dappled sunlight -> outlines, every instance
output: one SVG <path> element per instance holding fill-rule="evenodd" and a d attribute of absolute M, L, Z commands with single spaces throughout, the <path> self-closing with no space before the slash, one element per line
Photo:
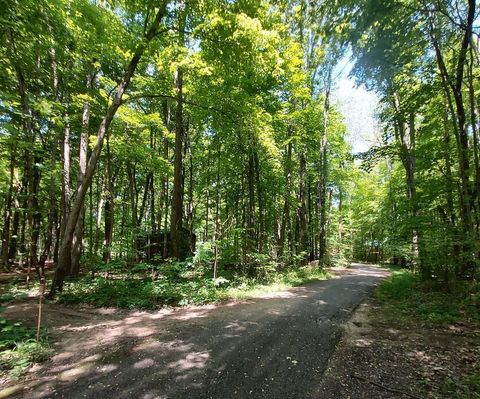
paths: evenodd
<path fill-rule="evenodd" d="M 241 332 L 245 331 L 249 328 L 247 327 L 257 326 L 260 324 L 256 322 L 244 321 L 243 322 L 235 321 L 233 322 L 229 323 L 223 328 L 233 330 L 237 332 Z"/>
<path fill-rule="evenodd" d="M 57 377 L 60 381 L 71 381 L 88 372 L 94 367 L 94 363 L 88 363 L 72 368 L 60 373 Z"/>
<path fill-rule="evenodd" d="M 279 292 L 262 293 L 254 296 L 256 297 L 254 298 L 265 299 L 283 298 L 285 299 L 292 298 L 298 296 L 296 293 L 292 292 L 285 291 L 281 291 Z"/>
<path fill-rule="evenodd" d="M 97 370 L 102 373 L 110 373 L 118 369 L 118 365 L 112 364 L 106 364 L 108 365 L 104 365 L 98 368 Z"/>
<path fill-rule="evenodd" d="M 66 352 L 59 353 L 53 356 L 52 356 L 51 360 L 54 362 L 60 361 L 67 360 L 75 355 L 74 352 L 70 352 L 66 351 Z"/>
<path fill-rule="evenodd" d="M 397 329 L 391 328 L 387 328 L 386 331 L 391 334 L 394 335 L 399 335 L 400 333 L 401 332 Z"/>
<path fill-rule="evenodd" d="M 186 313 L 181 315 L 176 315 L 171 318 L 182 321 L 194 319 L 199 318 L 203 318 L 207 316 L 208 314 L 206 310 L 191 310 Z"/>
<path fill-rule="evenodd" d="M 156 363 L 153 359 L 149 358 L 145 358 L 147 359 L 143 359 L 134 363 L 133 368 L 136 369 L 144 369 L 152 367 L 156 365 Z"/>
<path fill-rule="evenodd" d="M 176 371 L 186 371 L 192 369 L 197 369 L 205 367 L 206 364 L 210 357 L 209 352 L 194 352 L 192 353 L 188 353 L 184 358 L 168 364 L 167 367 Z"/>
<path fill-rule="evenodd" d="M 408 351 L 407 356 L 412 357 L 418 360 L 419 361 L 425 362 L 429 362 L 432 361 L 432 357 L 425 352 L 424 351 L 416 350 L 415 351 L 409 352 Z"/>
<path fill-rule="evenodd" d="M 165 344 L 157 340 L 145 340 L 147 341 L 143 341 L 139 344 L 131 348 L 132 352 L 137 352 L 137 353 L 145 351 L 157 351 L 161 349 L 161 348 L 165 346 Z M 172 342 L 168 344 L 172 345 Z"/>
<path fill-rule="evenodd" d="M 97 310 L 97 313 L 103 315 L 113 315 L 117 313 L 118 311 L 118 309 L 112 308 L 102 308 Z"/>
<path fill-rule="evenodd" d="M 56 354 L 47 362 L 37 368 L 35 380 L 27 380 L 24 391 L 29 398 L 45 397 L 70 388 L 71 384 L 95 387 L 97 394 L 104 393 L 107 397 L 121 387 L 126 392 L 142 390 L 142 381 L 151 379 L 158 382 L 158 389 L 142 397 L 178 397 L 177 393 L 205 389 L 202 381 L 211 378 L 226 384 L 239 372 L 245 373 L 245 379 L 258 378 L 263 382 L 265 370 L 274 370 L 286 368 L 289 373 L 296 373 L 306 360 L 303 350 L 294 348 L 305 340 L 305 345 L 311 345 L 317 340 L 337 339 L 341 322 L 349 317 L 352 308 L 350 301 L 351 295 L 363 295 L 382 277 L 375 269 L 369 267 L 365 269 L 353 269 L 338 279 L 316 282 L 288 290 L 268 294 L 260 298 L 205 306 L 195 306 L 173 309 L 162 309 L 153 312 L 100 309 L 93 309 L 74 311 L 71 307 L 47 303 L 44 320 L 53 339 L 58 341 L 54 345 Z M 9 312 L 16 315 L 19 311 L 33 326 L 35 319 L 35 307 L 29 302 L 9 306 Z M 273 336 L 284 337 L 289 344 L 276 347 L 275 352 L 266 351 Z M 229 366 L 233 355 L 240 360 L 240 370 L 232 370 Z M 369 346 L 371 342 L 359 340 L 357 346 Z M 318 373 L 318 365 L 312 364 L 311 369 Z M 248 365 L 252 362 L 258 365 L 255 370 Z M 302 335 L 297 334 L 300 327 Z"/>
<path fill-rule="evenodd" d="M 241 325 L 237 322 L 233 322 L 228 324 L 223 328 L 228 329 L 235 329 L 237 331 L 245 331 L 246 329 L 246 327 Z"/>
<path fill-rule="evenodd" d="M 375 266 L 372 266 L 367 268 L 363 265 L 361 264 L 353 263 L 351 268 L 347 270 L 353 272 L 351 273 L 357 276 L 364 276 L 379 277 L 384 278 L 388 277 L 389 273 L 389 271 Z"/>
<path fill-rule="evenodd" d="M 175 311 L 174 309 L 170 308 L 168 309 L 163 309 L 152 314 L 148 314 L 148 316 L 151 318 L 149 319 L 156 320 L 161 319 L 165 317 L 174 313 Z M 140 315 L 145 314 L 145 312 L 141 312 L 141 313 L 138 312 L 133 315 Z"/>
<path fill-rule="evenodd" d="M 374 342 L 374 341 L 370 339 L 366 339 L 362 338 L 361 339 L 357 339 L 354 341 L 354 345 L 358 347 L 367 347 L 371 346 Z"/>

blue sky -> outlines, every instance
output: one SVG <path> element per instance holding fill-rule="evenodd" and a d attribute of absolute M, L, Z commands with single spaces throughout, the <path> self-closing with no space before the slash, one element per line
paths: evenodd
<path fill-rule="evenodd" d="M 354 79 L 349 77 L 349 75 L 353 67 L 353 62 L 351 61 L 350 54 L 346 54 L 337 66 L 334 75 L 335 79 L 334 83 L 333 98 L 334 102 L 337 106 L 344 116 L 348 132 L 348 140 L 352 146 L 353 152 L 356 153 L 366 151 L 374 144 L 378 142 L 380 127 L 375 116 L 379 99 L 376 93 L 367 90 L 363 85 L 359 86 L 355 85 Z"/>

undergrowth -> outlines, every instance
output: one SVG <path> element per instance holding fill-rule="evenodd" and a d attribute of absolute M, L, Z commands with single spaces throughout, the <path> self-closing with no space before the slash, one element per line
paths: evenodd
<path fill-rule="evenodd" d="M 39 342 L 36 341 L 36 330 L 25 326 L 19 322 L 13 322 L 0 315 L 0 376 L 19 376 L 35 363 L 43 361 L 47 359 L 49 355 L 49 351 L 48 340 L 43 332 Z M 23 291 L 12 285 L 10 292 L 0 295 L 0 304 L 4 303 L 16 298 L 25 296 Z"/>
<path fill-rule="evenodd" d="M 435 329 L 458 323 L 474 329 L 480 327 L 480 293 L 476 283 L 462 281 L 450 282 L 447 286 L 443 283 L 434 281 L 424 281 L 417 275 L 407 270 L 394 270 L 391 277 L 380 285 L 374 293 L 380 308 L 375 314 L 375 318 L 392 325 L 401 326 L 406 329 L 421 325 L 426 328 Z M 474 369 L 454 378 L 447 377 L 442 386 L 436 387 L 434 397 L 439 397 L 453 399 L 480 399 L 480 371 Z M 475 343 L 480 338 L 471 336 Z"/>
<path fill-rule="evenodd" d="M 23 323 L 12 321 L 0 315 L 0 377 L 17 377 L 21 375 L 35 363 L 39 363 L 47 359 L 50 355 L 50 350 L 46 331 L 41 331 L 40 339 L 37 343 L 36 336 L 36 329 L 25 326 Z M 2 311 L 1 306 L 13 300 L 23 299 L 29 296 L 38 293 L 38 284 L 32 284 L 27 289 L 23 284 L 13 283 L 7 286 L 3 286 L 0 296 L 0 311 Z"/>
<path fill-rule="evenodd" d="M 139 275 L 105 277 L 85 278 L 67 283 L 59 300 L 64 303 L 74 304 L 79 303 L 85 303 L 100 307 L 109 306 L 127 308 L 153 309 L 168 305 L 172 306 L 210 303 L 230 299 L 241 299 L 255 296 L 260 294 L 289 288 L 306 282 L 325 279 L 329 277 L 328 273 L 318 268 L 306 267 L 291 269 L 280 272 L 270 273 L 261 277 L 247 277 L 226 272 L 215 279 L 207 273 L 196 272 L 187 266 L 173 273 L 170 267 L 166 272 L 159 272 L 153 276 Z"/>
<path fill-rule="evenodd" d="M 34 329 L 27 328 L 18 322 L 12 322 L 0 316 L 0 375 L 18 376 L 35 363 L 43 361 L 47 359 L 49 355 L 48 341 L 44 338 L 37 343 Z"/>
<path fill-rule="evenodd" d="M 480 370 L 479 372 L 467 374 L 463 376 L 463 378 L 454 380 L 449 377 L 444 383 L 442 390 L 442 394 L 451 399 L 480 399 Z"/>
<path fill-rule="evenodd" d="M 407 321 L 415 322 L 419 321 L 426 324 L 439 325 L 461 322 L 471 322 L 480 323 L 480 292 L 476 285 L 465 282 L 459 282 L 446 286 L 441 283 L 430 281 L 423 281 L 415 274 L 407 270 L 398 270 L 393 272 L 391 277 L 377 288 L 376 297 L 384 307 L 390 309 L 384 315 L 390 315 L 397 320 L 400 316 Z"/>

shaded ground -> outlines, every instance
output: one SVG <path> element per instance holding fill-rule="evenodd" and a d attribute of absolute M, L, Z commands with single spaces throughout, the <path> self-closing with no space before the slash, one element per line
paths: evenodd
<path fill-rule="evenodd" d="M 49 329 L 55 352 L 51 360 L 33 369 L 23 381 L 10 389 L 18 397 L 108 398 L 114 396 L 118 398 L 316 398 L 321 397 L 323 374 L 342 332 L 342 327 L 356 307 L 387 274 L 385 270 L 363 265 L 355 265 L 336 279 L 306 285 L 239 303 L 164 310 L 156 312 L 121 311 L 116 309 L 75 308 L 56 305 L 46 305 L 44 319 Z M 23 321 L 33 326 L 37 309 L 32 300 L 10 305 L 5 312 L 6 317 Z"/>
<path fill-rule="evenodd" d="M 480 398 L 480 392 L 463 391 L 461 395 L 447 388 L 454 380 L 456 387 L 467 375 L 480 370 L 480 331 L 473 325 L 460 324 L 434 327 L 421 324 L 412 324 L 404 319 L 394 320 L 385 318 L 384 311 L 374 298 L 360 306 L 346 326 L 346 332 L 343 336 L 337 350 L 330 360 L 327 371 L 321 385 L 321 399 L 349 398 L 354 399 L 387 398 L 467 398 L 471 399 Z"/>

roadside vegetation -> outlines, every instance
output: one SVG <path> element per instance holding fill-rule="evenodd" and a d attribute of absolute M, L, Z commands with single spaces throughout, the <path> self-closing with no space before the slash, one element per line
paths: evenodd
<path fill-rule="evenodd" d="M 43 331 L 40 338 L 37 342 L 36 335 L 36 330 L 25 326 L 21 323 L 8 320 L 0 315 L 0 378 L 19 376 L 35 363 L 41 362 L 47 359 L 50 353 L 47 336 Z M 2 304 L 15 298 L 15 295 L 0 295 L 0 313 Z M 13 287 L 12 291 L 14 291 L 18 294 L 22 292 Z"/>
<path fill-rule="evenodd" d="M 167 306 L 199 305 L 227 300 L 240 300 L 271 292 L 283 290 L 309 282 L 328 279 L 332 276 L 329 272 L 320 267 L 311 265 L 301 266 L 290 266 L 279 269 L 275 264 L 260 265 L 254 274 L 239 273 L 234 270 L 223 270 L 214 278 L 210 266 L 198 266 L 192 261 L 181 262 L 172 260 L 161 264 L 140 263 L 133 268 L 128 268 L 120 264 L 113 268 L 110 262 L 109 269 L 95 274 L 67 280 L 63 291 L 55 301 L 66 304 L 87 304 L 98 307 L 114 307 L 134 309 L 156 309 Z M 38 285 L 26 289 L 23 284 L 11 284 L 4 297 L 11 300 L 25 298 L 38 290 Z"/>
<path fill-rule="evenodd" d="M 167 269 L 163 266 L 158 268 L 147 266 L 151 269 L 161 271 L 150 277 L 143 275 L 126 275 L 110 277 L 101 276 L 95 277 L 88 277 L 66 283 L 64 291 L 59 298 L 60 302 L 69 304 L 80 303 L 86 303 L 96 306 L 130 308 L 153 309 L 168 305 L 176 306 L 205 304 L 230 299 L 245 299 L 263 293 L 286 289 L 306 282 L 328 278 L 329 274 L 320 269 L 307 266 L 299 268 L 290 268 L 277 273 L 273 273 L 258 277 L 252 277 L 237 275 L 227 272 L 214 279 L 209 273 L 204 273 L 194 270 L 189 263 L 173 263 Z"/>
<path fill-rule="evenodd" d="M 12 322 L 0 316 L 0 378 L 6 375 L 17 376 L 26 371 L 29 367 L 35 363 L 43 361 L 47 359 L 50 353 L 46 337 L 37 342 L 35 336 L 35 330 L 30 328 L 25 327 L 21 322 Z"/>
<path fill-rule="evenodd" d="M 480 399 L 480 362 L 478 350 L 480 346 L 480 285 L 476 282 L 455 281 L 448 284 L 441 284 L 434 280 L 424 281 L 416 274 L 408 270 L 395 268 L 392 272 L 392 276 L 376 289 L 374 304 L 379 307 L 370 314 L 378 328 L 398 330 L 400 334 L 408 335 L 416 332 L 430 339 L 426 349 L 422 348 L 429 358 L 427 367 L 423 370 L 420 363 L 417 372 L 424 373 L 421 377 L 422 384 L 429 393 L 429 397 L 456 399 Z M 418 350 L 415 345 L 406 340 L 402 355 Z"/>
<path fill-rule="evenodd" d="M 459 281 L 446 285 L 433 280 L 427 281 L 421 279 L 417 274 L 405 269 L 401 270 L 397 269 L 392 272 L 392 276 L 376 290 L 376 297 L 385 309 L 385 315 L 389 315 L 393 319 L 401 318 L 412 323 L 421 323 L 425 325 L 444 325 L 454 323 L 475 323 L 480 325 L 480 285 L 476 282 Z"/>
<path fill-rule="evenodd" d="M 419 272 L 398 271 L 377 292 L 377 298 L 390 322 L 401 320 L 423 328 L 437 328 L 464 323 L 472 330 L 478 324 L 480 261 L 480 94 L 479 8 L 476 0 L 340 0 L 336 1 L 234 0 L 102 0 L 10 0 L 0 16 L 0 108 L 0 272 L 37 275 L 49 299 L 64 303 L 149 309 L 172 305 L 203 304 L 285 288 L 327 276 L 322 268 L 356 259 L 362 262 L 387 262 Z M 31 358 L 29 329 L 4 321 L 6 368 Z M 370 105 L 356 98 L 341 105 L 336 87 L 354 86 L 375 94 Z M 372 123 L 363 118 L 362 105 L 369 105 Z M 320 269 L 304 266 L 315 260 Z"/>

